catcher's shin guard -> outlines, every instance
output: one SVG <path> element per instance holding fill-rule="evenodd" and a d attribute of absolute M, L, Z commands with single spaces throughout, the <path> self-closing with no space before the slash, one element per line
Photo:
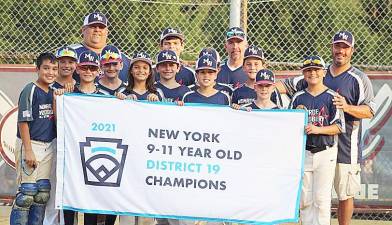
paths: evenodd
<path fill-rule="evenodd" d="M 28 225 L 42 225 L 44 220 L 46 203 L 48 202 L 50 195 L 50 191 L 51 187 L 50 182 L 48 179 L 39 179 L 41 180 L 37 180 L 38 192 L 34 197 L 34 201 L 30 208 L 30 210 L 28 218 Z"/>
<path fill-rule="evenodd" d="M 19 188 L 19 191 L 16 196 L 11 213 L 10 218 L 10 225 L 28 225 L 28 220 L 29 212 L 30 208 L 34 201 L 34 197 L 38 192 L 38 188 L 36 183 L 22 183 Z"/>

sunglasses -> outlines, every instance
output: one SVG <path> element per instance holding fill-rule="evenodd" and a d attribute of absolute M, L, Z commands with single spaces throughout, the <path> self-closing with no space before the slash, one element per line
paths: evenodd
<path fill-rule="evenodd" d="M 62 49 L 59 53 L 58 51 L 58 55 L 61 57 L 65 57 L 66 56 L 74 58 L 77 58 L 76 53 L 72 51 L 71 51 L 68 49 Z"/>
<path fill-rule="evenodd" d="M 235 31 L 229 31 L 226 33 L 226 37 L 229 38 L 234 37 L 238 37 L 245 38 L 245 33 L 241 31 L 233 30 Z"/>
<path fill-rule="evenodd" d="M 105 54 L 101 56 L 101 60 L 105 60 L 116 59 L 121 59 L 121 57 L 118 53 L 110 52 L 106 52 Z"/>
<path fill-rule="evenodd" d="M 86 71 L 90 70 L 92 72 L 98 71 L 99 68 L 97 66 L 89 65 L 85 65 L 87 66 L 82 66 L 78 67 L 81 69 L 79 70 Z"/>
<path fill-rule="evenodd" d="M 303 66 L 307 66 L 311 65 L 322 66 L 323 68 L 323 62 L 322 64 L 321 60 L 317 59 L 308 59 L 303 62 Z"/>

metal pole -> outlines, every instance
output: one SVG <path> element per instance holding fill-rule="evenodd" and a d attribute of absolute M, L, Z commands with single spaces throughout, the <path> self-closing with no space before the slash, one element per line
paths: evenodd
<path fill-rule="evenodd" d="M 231 0 L 230 7 L 230 27 L 240 27 L 241 23 L 241 0 Z"/>
<path fill-rule="evenodd" d="M 241 10 L 241 26 L 243 30 L 244 30 L 246 34 L 247 32 L 247 28 L 248 26 L 247 21 L 248 13 L 247 15 L 248 9 L 248 0 L 242 0 L 241 7 L 242 5 Z"/>

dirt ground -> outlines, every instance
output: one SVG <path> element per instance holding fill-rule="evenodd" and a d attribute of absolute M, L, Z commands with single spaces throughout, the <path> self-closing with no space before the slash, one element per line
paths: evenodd
<path fill-rule="evenodd" d="M 9 223 L 9 216 L 11 208 L 12 207 L 6 206 L 0 206 L 0 225 L 8 225 Z M 351 224 L 354 225 L 392 225 L 392 221 L 380 221 L 360 220 L 353 220 Z M 147 218 L 140 221 L 142 225 L 152 225 L 154 224 L 152 219 Z M 79 215 L 79 221 L 78 225 L 83 225 L 83 215 Z M 331 225 L 338 225 L 338 223 L 336 219 L 332 219 L 332 221 Z M 300 224 L 294 223 L 286 223 L 283 225 L 298 225 Z M 118 219 L 115 224 L 118 225 Z M 203 225 L 203 223 L 202 223 L 198 225 Z"/>

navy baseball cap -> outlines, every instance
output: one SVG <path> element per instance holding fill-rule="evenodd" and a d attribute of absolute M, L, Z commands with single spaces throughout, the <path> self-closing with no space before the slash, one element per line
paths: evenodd
<path fill-rule="evenodd" d="M 270 70 L 266 69 L 261 69 L 263 70 L 258 71 L 256 75 L 256 80 L 255 84 L 274 84 L 275 82 L 275 77 L 274 73 Z"/>
<path fill-rule="evenodd" d="M 101 53 L 100 59 L 100 63 L 101 65 L 114 62 L 122 62 L 121 52 L 120 51 L 116 46 L 112 45 L 106 45 L 103 49 Z"/>
<path fill-rule="evenodd" d="M 213 57 L 216 61 L 218 67 L 221 61 L 219 53 L 213 48 L 209 47 L 207 48 L 203 48 L 200 52 L 198 58 L 202 58 L 200 57 L 207 55 Z"/>
<path fill-rule="evenodd" d="M 303 70 L 310 68 L 326 69 L 324 60 L 321 57 L 317 56 L 309 56 L 304 59 L 303 64 L 301 68 Z"/>
<path fill-rule="evenodd" d="M 66 46 L 59 48 L 56 52 L 56 58 L 67 57 L 73 58 L 76 61 L 78 61 L 77 53 L 73 48 Z"/>
<path fill-rule="evenodd" d="M 211 56 L 207 55 L 204 55 L 198 59 L 196 63 L 196 67 L 195 69 L 196 71 L 204 69 L 207 69 L 217 71 L 217 62 L 215 58 Z"/>
<path fill-rule="evenodd" d="M 175 63 L 180 64 L 179 58 L 178 57 L 174 51 L 170 50 L 163 50 L 159 52 L 157 56 L 157 65 L 162 63 L 165 62 L 171 62 Z"/>
<path fill-rule="evenodd" d="M 230 40 L 231 39 L 235 39 L 233 38 L 239 39 L 243 41 L 246 40 L 246 35 L 243 29 L 242 29 L 238 27 L 233 27 L 229 29 L 226 34 L 226 41 Z"/>
<path fill-rule="evenodd" d="M 332 44 L 339 43 L 341 42 L 346 44 L 350 46 L 350 47 L 354 47 L 354 41 L 355 43 L 354 37 L 352 33 L 348 31 L 339 31 L 334 35 L 332 40 Z"/>
<path fill-rule="evenodd" d="M 178 29 L 169 27 L 162 31 L 160 38 L 160 42 L 161 44 L 163 40 L 169 37 L 176 37 L 180 39 L 182 40 L 180 41 L 184 41 L 185 37 L 182 32 Z"/>
<path fill-rule="evenodd" d="M 94 52 L 90 50 L 86 50 L 88 51 L 83 52 L 79 55 L 78 64 L 79 65 L 81 66 L 86 65 L 90 65 L 99 67 L 99 59 L 98 55 Z"/>
<path fill-rule="evenodd" d="M 141 52 L 136 52 L 134 53 L 130 62 L 130 66 L 137 61 L 143 61 L 147 63 L 152 67 L 152 60 L 149 54 L 143 51 L 139 51 Z"/>
<path fill-rule="evenodd" d="M 249 58 L 257 58 L 263 60 L 265 59 L 263 50 L 260 48 L 254 45 L 251 45 L 247 48 L 246 49 L 244 53 L 244 59 Z"/>
<path fill-rule="evenodd" d="M 99 12 L 93 12 L 86 16 L 83 23 L 83 26 L 88 26 L 94 24 L 101 24 L 105 26 L 106 28 L 108 25 L 108 21 L 105 15 Z"/>

